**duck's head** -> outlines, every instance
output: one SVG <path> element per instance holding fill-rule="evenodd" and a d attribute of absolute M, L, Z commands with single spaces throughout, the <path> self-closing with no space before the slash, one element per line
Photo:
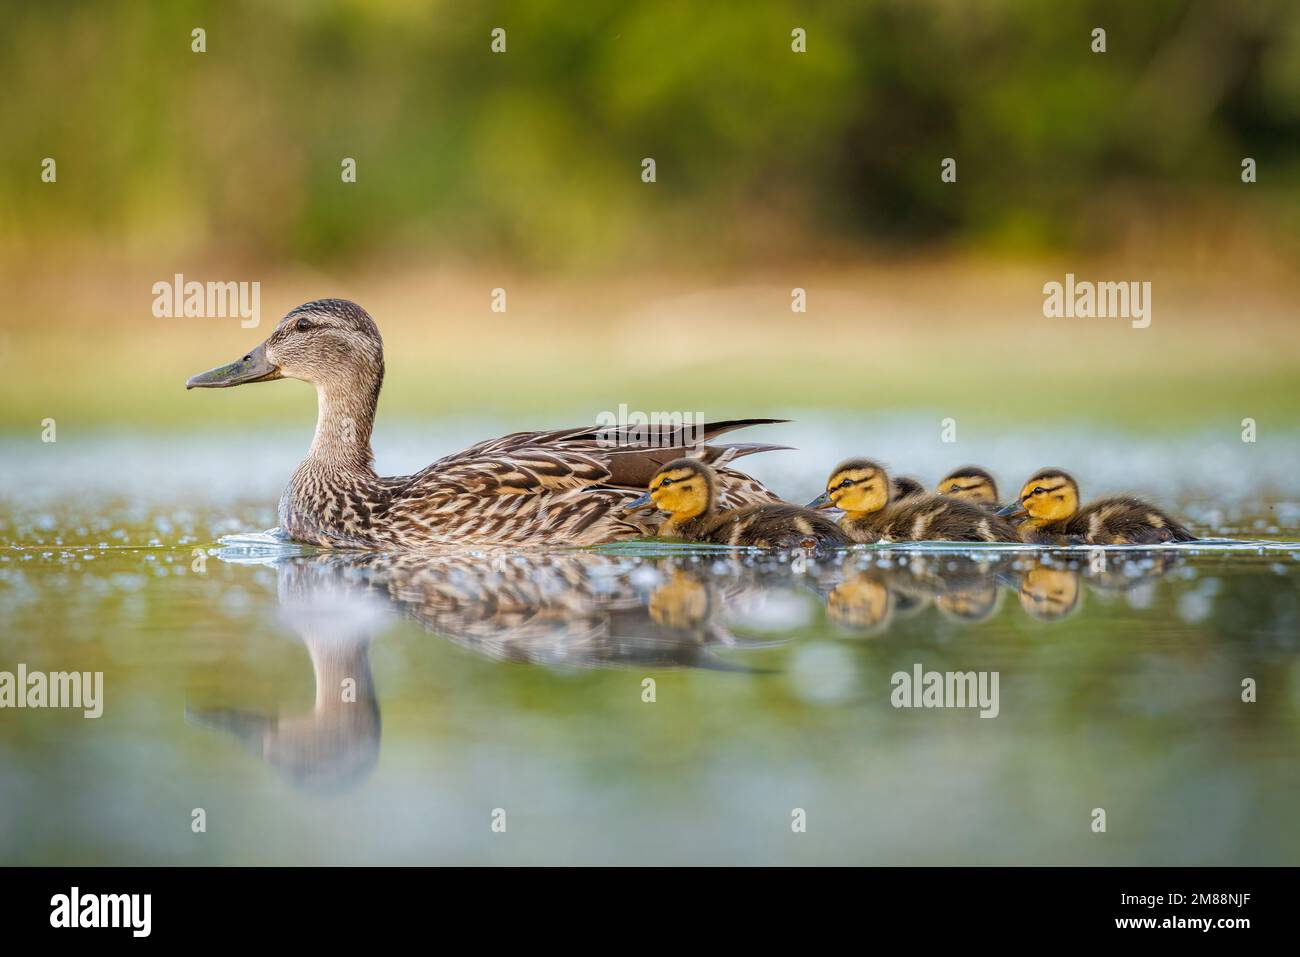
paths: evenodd
<path fill-rule="evenodd" d="M 632 510 L 646 507 L 652 504 L 657 508 L 669 514 L 674 521 L 684 521 L 706 513 L 711 510 L 715 497 L 715 478 L 711 467 L 698 459 L 682 458 L 669 463 L 660 469 L 652 478 L 645 494 L 627 505 L 627 509 Z"/>
<path fill-rule="evenodd" d="M 296 378 L 324 387 L 354 388 L 363 384 L 374 389 L 376 395 L 383 376 L 383 345 L 376 324 L 364 309 L 352 302 L 340 299 L 325 299 L 306 303 L 288 313 L 264 342 L 236 361 L 191 377 L 186 388 L 222 388 L 283 378 Z"/>
<path fill-rule="evenodd" d="M 954 471 L 941 480 L 936 489 L 936 493 L 969 501 L 978 504 L 998 505 L 1000 500 L 995 479 L 988 471 L 976 466 L 965 466 Z"/>
<path fill-rule="evenodd" d="M 883 466 L 873 461 L 865 459 L 852 459 L 840 464 L 832 473 L 827 482 L 826 491 L 808 504 L 808 508 L 839 508 L 849 513 L 872 513 L 884 508 L 891 498 L 890 479 Z"/>
<path fill-rule="evenodd" d="M 1026 517 L 1037 522 L 1054 522 L 1066 520 L 1075 514 L 1079 507 L 1079 494 L 1077 482 L 1067 473 L 1057 468 L 1046 468 L 1037 472 L 1028 479 L 1022 488 L 1017 501 L 1009 504 L 999 510 L 999 514 L 1015 519 Z"/>

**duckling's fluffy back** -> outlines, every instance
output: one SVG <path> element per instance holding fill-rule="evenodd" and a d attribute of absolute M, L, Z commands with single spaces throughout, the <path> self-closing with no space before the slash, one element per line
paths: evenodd
<path fill-rule="evenodd" d="M 1087 544 L 1128 544 L 1147 545 L 1197 540 L 1195 535 L 1161 509 L 1137 498 L 1126 496 L 1117 496 L 1096 501 L 1086 506 L 1064 524 L 1063 534 L 1069 539 L 1078 539 Z"/>
<path fill-rule="evenodd" d="M 927 494 L 907 498 L 891 505 L 880 512 L 855 522 L 847 530 L 854 541 L 954 541 L 977 542 L 1018 542 L 1015 528 L 1004 519 L 973 503 L 947 496 Z"/>
<path fill-rule="evenodd" d="M 678 528 L 693 540 L 743 547 L 778 548 L 823 548 L 850 545 L 851 541 L 842 529 L 828 517 L 818 512 L 787 503 L 769 503 L 716 514 L 701 519 L 696 529 Z"/>

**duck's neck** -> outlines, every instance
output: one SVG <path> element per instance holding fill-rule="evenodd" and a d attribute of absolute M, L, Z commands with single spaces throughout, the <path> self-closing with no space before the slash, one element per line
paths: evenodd
<path fill-rule="evenodd" d="M 330 383 L 321 383 L 317 385 L 318 401 L 318 418 L 314 438 L 304 465 L 318 471 L 361 473 L 373 477 L 373 454 L 370 443 L 380 383 L 368 389 L 340 388 Z"/>

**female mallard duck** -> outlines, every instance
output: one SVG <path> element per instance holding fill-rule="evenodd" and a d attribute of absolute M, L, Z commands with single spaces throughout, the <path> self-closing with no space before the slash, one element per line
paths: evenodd
<path fill-rule="evenodd" d="M 946 496 L 923 494 L 899 500 L 892 497 L 890 479 L 882 465 L 866 459 L 851 459 L 835 469 L 827 483 L 827 491 L 809 504 L 809 508 L 837 507 L 845 512 L 839 524 L 853 542 L 868 543 L 882 541 L 924 541 L 1013 542 L 1018 540 L 1010 524 L 976 505 Z"/>
<path fill-rule="evenodd" d="M 1034 474 L 1024 485 L 1017 501 L 1004 507 L 999 513 L 1013 520 L 1022 519 L 1017 527 L 1020 540 L 1036 544 L 1086 544 L 1103 545 L 1126 544 L 1150 545 L 1178 541 L 1196 541 L 1195 535 L 1160 509 L 1133 497 L 1114 497 L 1098 500 L 1081 509 L 1077 482 L 1061 469 L 1045 468 Z"/>
<path fill-rule="evenodd" d="M 651 441 L 624 427 L 582 427 L 550 432 L 523 432 L 485 441 L 442 459 L 412 476 L 380 477 L 374 472 L 370 438 L 384 370 L 382 341 L 374 321 L 362 308 L 346 300 L 328 299 L 303 304 L 284 317 L 268 339 L 240 360 L 190 378 L 186 388 L 220 388 L 289 377 L 315 384 L 318 396 L 318 422 L 310 451 L 294 473 L 278 507 L 281 527 L 296 540 L 323 546 L 380 549 L 415 549 L 462 544 L 590 545 L 654 533 L 654 521 L 639 520 L 624 509 L 661 466 L 701 442 L 746 425 L 778 421 L 754 419 L 707 424 L 694 430 L 661 430 L 659 441 Z M 762 484 L 738 471 L 721 467 L 717 473 L 718 505 L 731 509 L 777 499 Z M 775 448 L 760 445 L 703 446 L 700 453 L 709 461 Z"/>
<path fill-rule="evenodd" d="M 964 466 L 952 472 L 940 481 L 936 489 L 936 493 L 971 502 L 992 510 L 997 510 L 1001 505 L 995 478 L 986 470 L 977 466 Z"/>
<path fill-rule="evenodd" d="M 816 548 L 849 545 L 849 540 L 834 522 L 816 512 L 783 502 L 771 502 L 739 508 L 718 508 L 718 484 L 715 470 L 699 459 L 683 458 L 665 465 L 651 480 L 645 494 L 627 506 L 631 510 L 647 508 L 652 504 L 670 517 L 659 527 L 658 536 L 694 542 L 766 548 Z"/>

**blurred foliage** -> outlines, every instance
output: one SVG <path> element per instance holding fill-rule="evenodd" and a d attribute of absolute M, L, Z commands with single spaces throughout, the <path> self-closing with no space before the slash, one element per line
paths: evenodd
<path fill-rule="evenodd" d="M 1293 237 L 1300 222 L 1300 6 L 1288 0 L 1096 2 L 894 0 L 854 3 L 463 3 L 375 0 L 46 4 L 7 8 L 0 40 L 0 243 L 45 250 L 52 239 L 99 241 L 130 250 L 168 249 L 324 262 L 397 250 L 497 257 L 532 266 L 596 265 L 630 257 L 718 260 L 867 243 L 883 246 L 941 243 L 978 248 L 1104 248 L 1120 236 L 1117 221 L 1245 213 L 1271 233 Z M 58 190 L 41 187 L 38 166 L 46 155 L 58 159 Z M 1259 183 L 1243 194 L 1241 157 L 1259 161 Z M 940 183 L 939 162 L 948 155 L 959 159 L 957 186 Z M 639 163 L 648 155 L 657 160 L 658 183 L 642 184 Z M 358 160 L 358 183 L 340 183 L 342 157 Z M 508 53 L 490 52 L 490 30 L 507 29 Z M 1107 53 L 1090 52 L 1090 30 L 1108 30 Z M 791 53 L 791 29 L 807 30 L 807 54 Z M 207 30 L 207 53 L 191 53 L 190 32 Z"/>

